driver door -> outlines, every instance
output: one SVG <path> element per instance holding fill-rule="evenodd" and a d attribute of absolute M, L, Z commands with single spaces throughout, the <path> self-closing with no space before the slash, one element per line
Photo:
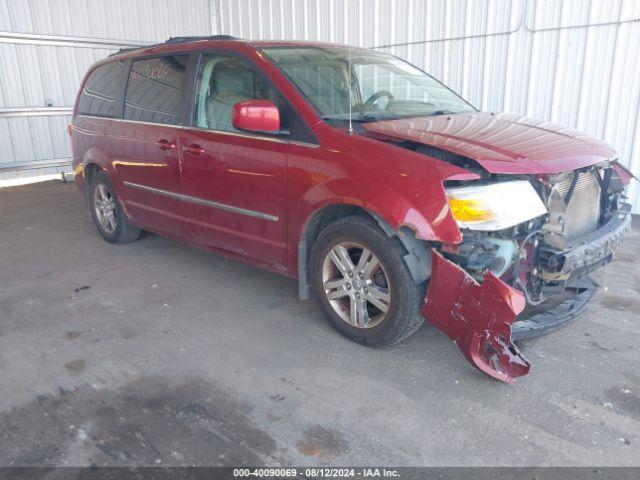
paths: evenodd
<path fill-rule="evenodd" d="M 270 264 L 284 264 L 286 250 L 284 209 L 286 157 L 289 139 L 276 135 L 247 133 L 236 130 L 232 124 L 232 108 L 235 103 L 251 99 L 266 99 L 278 104 L 278 94 L 247 61 L 232 55 L 211 54 L 202 56 L 195 95 L 195 125 L 182 129 L 180 141 L 182 160 L 181 184 L 186 200 L 186 214 L 193 226 L 194 241 L 203 245 L 221 249 Z M 286 117 L 281 110 L 281 120 Z"/>

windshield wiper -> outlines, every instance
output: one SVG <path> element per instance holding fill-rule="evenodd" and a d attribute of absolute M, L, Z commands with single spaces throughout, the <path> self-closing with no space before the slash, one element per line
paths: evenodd
<path fill-rule="evenodd" d="M 431 113 L 427 116 L 437 116 L 451 114 L 455 114 L 459 112 L 456 112 L 448 110 L 438 110 L 436 111 Z"/>
<path fill-rule="evenodd" d="M 351 117 L 351 122 L 358 122 L 362 123 L 372 121 L 387 119 L 393 119 L 397 118 L 397 115 L 386 112 L 379 112 L 375 113 L 357 113 Z M 348 114 L 337 114 L 335 115 L 325 115 L 321 117 L 324 120 L 337 120 L 349 122 L 349 118 Z"/>
<path fill-rule="evenodd" d="M 349 117 L 344 115 L 345 114 L 338 114 L 334 115 L 324 115 L 320 118 L 323 120 L 335 120 L 348 122 L 349 121 Z M 351 120 L 353 122 L 364 122 L 369 120 L 367 119 L 366 119 L 361 116 L 356 116 L 358 117 L 352 117 Z"/>

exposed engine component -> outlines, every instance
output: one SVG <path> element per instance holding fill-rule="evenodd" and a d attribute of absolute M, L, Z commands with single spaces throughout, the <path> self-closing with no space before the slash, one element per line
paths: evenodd
<path fill-rule="evenodd" d="M 486 270 L 491 270 L 492 273 L 498 277 L 502 276 L 513 264 L 517 257 L 519 248 L 517 242 L 512 239 L 491 236 L 480 233 L 466 232 L 463 243 L 459 245 L 456 251 L 447 251 L 446 256 L 470 273 L 479 281 L 484 277 Z"/>
<path fill-rule="evenodd" d="M 444 254 L 480 282 L 488 271 L 524 292 L 528 305 L 539 305 L 549 298 L 561 294 L 569 282 L 587 274 L 612 260 L 612 253 L 626 235 L 629 227 L 625 226 L 628 209 L 621 204 L 622 186 L 612 168 L 594 167 L 587 169 L 537 179 L 536 189 L 546 203 L 548 214 L 515 227 L 494 232 L 464 230 L 464 241 L 453 249 L 445 249 Z"/>
<path fill-rule="evenodd" d="M 507 239 L 495 237 L 490 237 L 486 240 L 498 246 L 491 268 L 492 272 L 498 277 L 501 277 L 512 265 L 517 258 L 519 251 L 518 243 L 512 239 Z"/>
<path fill-rule="evenodd" d="M 493 230 L 489 229 L 462 228 L 463 242 L 456 245 L 443 245 L 441 252 L 445 258 L 458 265 L 481 285 L 489 273 L 524 294 L 527 305 L 538 313 L 553 309 L 559 298 L 574 305 L 573 297 L 587 291 L 591 293 L 580 296 L 580 304 L 592 298 L 595 287 L 575 288 L 588 280 L 588 274 L 613 260 L 614 251 L 630 231 L 629 206 L 624 203 L 624 184 L 615 168 L 608 163 L 550 176 L 523 177 L 495 175 L 476 184 L 491 187 L 493 182 L 506 184 L 518 180 L 527 180 L 533 188 L 532 193 L 540 198 L 545 207 L 545 213 L 511 227 Z M 467 181 L 446 184 L 449 193 L 466 188 Z M 470 206 L 478 210 L 484 205 L 479 202 Z"/>

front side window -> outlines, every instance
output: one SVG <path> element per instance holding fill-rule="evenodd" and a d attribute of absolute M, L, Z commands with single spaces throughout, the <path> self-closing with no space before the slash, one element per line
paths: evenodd
<path fill-rule="evenodd" d="M 82 89 L 78 105 L 78 113 L 103 117 L 113 117 L 115 113 L 115 102 L 118 89 L 120 85 L 122 72 L 124 67 L 124 62 L 120 61 L 108 63 L 93 70 Z"/>
<path fill-rule="evenodd" d="M 459 113 L 476 111 L 472 106 L 428 74 L 391 55 L 362 49 L 351 49 L 343 47 L 315 47 L 281 48 L 274 47 L 262 49 L 298 88 L 326 120 L 348 120 L 350 106 L 354 121 L 370 121 L 408 117 Z"/>
<path fill-rule="evenodd" d="M 124 109 L 124 119 L 175 125 L 181 122 L 186 81 L 186 69 L 188 61 L 188 55 L 177 55 L 133 61 L 127 84 Z"/>
<path fill-rule="evenodd" d="M 196 125 L 201 128 L 225 131 L 237 131 L 232 124 L 232 110 L 235 103 L 253 99 L 261 99 L 268 100 L 278 105 L 277 94 L 257 73 L 249 64 L 237 58 L 224 55 L 205 55 L 202 60 L 199 75 L 196 98 Z"/>

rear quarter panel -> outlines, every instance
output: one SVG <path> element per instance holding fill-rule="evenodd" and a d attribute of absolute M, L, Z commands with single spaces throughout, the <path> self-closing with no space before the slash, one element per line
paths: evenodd
<path fill-rule="evenodd" d="M 86 187 L 85 182 L 85 175 L 86 167 L 90 164 L 95 164 L 107 172 L 113 180 L 115 177 L 115 172 L 109 158 L 108 154 L 110 146 L 110 138 L 109 133 L 113 124 L 110 119 L 85 116 L 74 116 L 71 128 L 71 137 L 73 156 L 72 163 L 76 184 L 82 191 Z"/>

